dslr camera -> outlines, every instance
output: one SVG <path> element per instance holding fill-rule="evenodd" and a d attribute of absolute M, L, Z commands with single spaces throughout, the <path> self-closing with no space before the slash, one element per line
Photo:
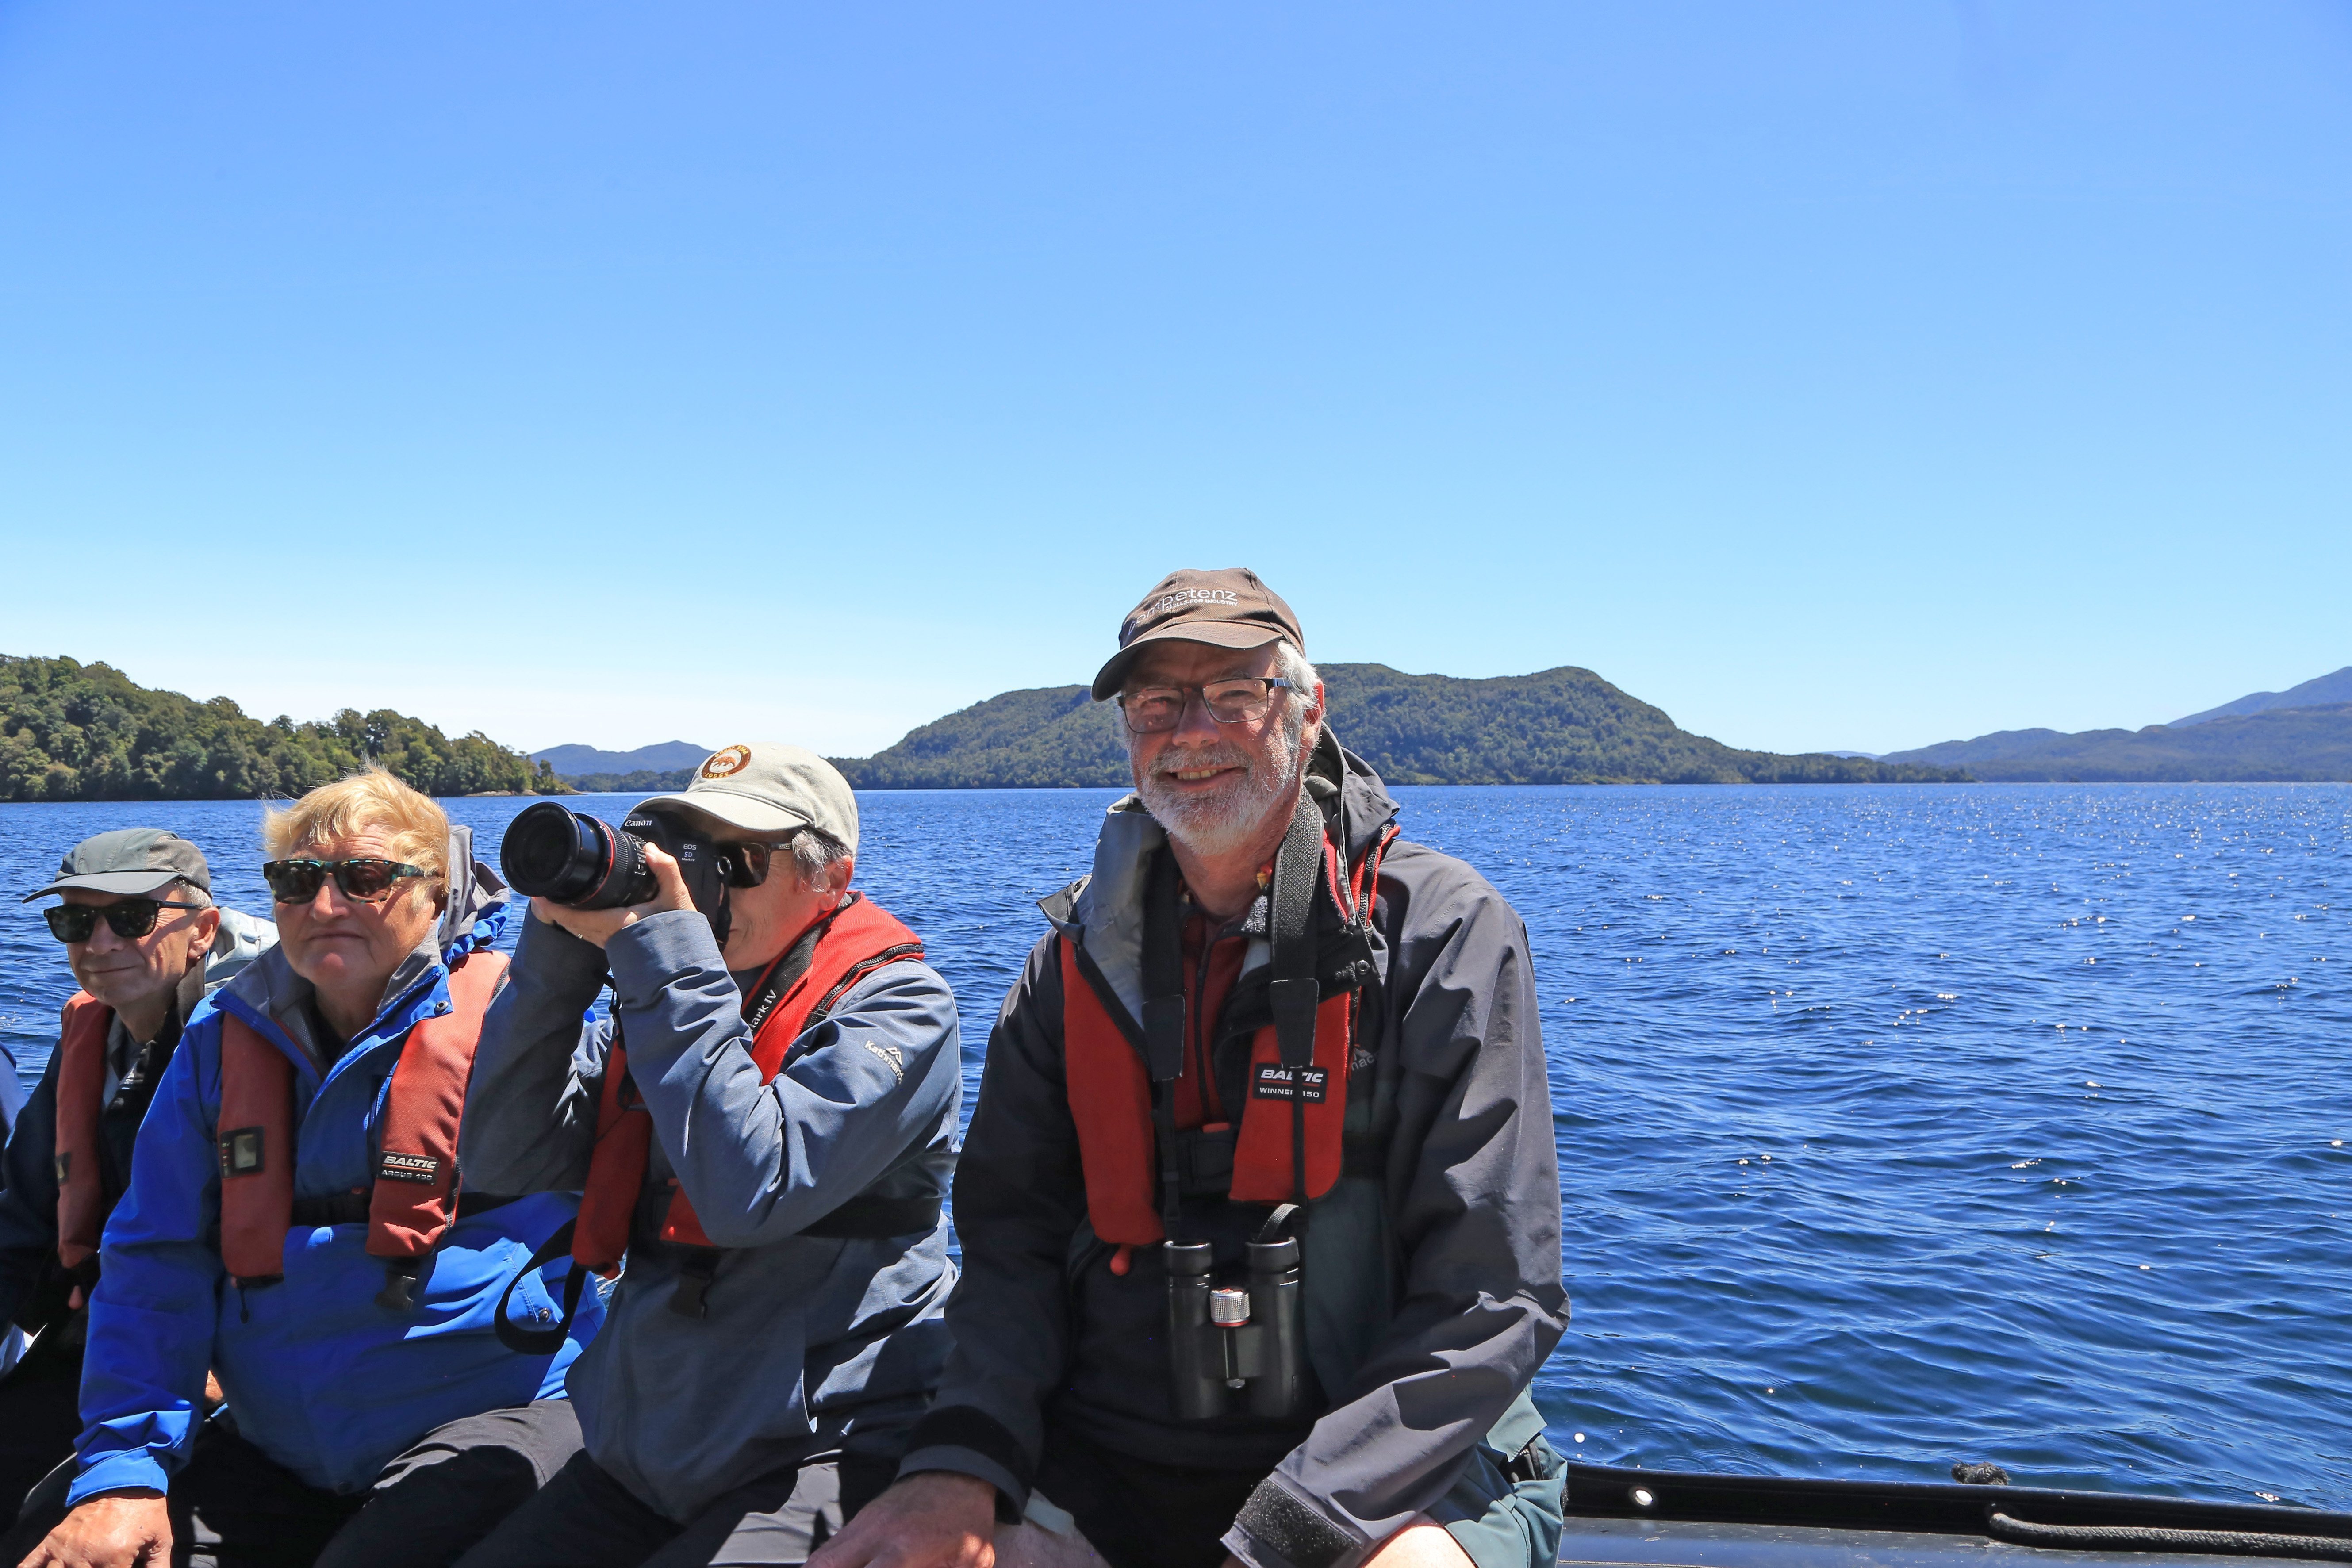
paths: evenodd
<path fill-rule="evenodd" d="M 528 806 L 509 823 L 500 850 L 501 870 L 508 884 L 520 894 L 582 910 L 617 908 L 643 902 L 656 896 L 657 885 L 645 857 L 647 845 L 657 846 L 677 862 L 695 908 L 709 921 L 716 941 L 723 947 L 731 926 L 730 887 L 755 885 L 756 880 L 726 847 L 691 828 L 683 813 L 635 810 L 618 828 L 551 801 Z"/>

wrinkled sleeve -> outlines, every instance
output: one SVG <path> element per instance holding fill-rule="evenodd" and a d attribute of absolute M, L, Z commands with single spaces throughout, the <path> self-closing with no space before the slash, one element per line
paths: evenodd
<path fill-rule="evenodd" d="M 1525 929 L 1500 894 L 1467 870 L 1430 891 L 1433 907 L 1413 914 L 1390 993 L 1402 985 L 1399 1140 L 1419 1139 L 1418 1156 L 1391 1179 L 1391 1211 L 1403 1261 L 1402 1295 L 1390 1330 L 1336 1405 L 1248 1500 L 1223 1543 L 1250 1568 L 1348 1568 L 1440 1498 L 1457 1477 L 1461 1459 L 1531 1382 L 1564 1331 L 1568 1306 L 1560 1278 L 1560 1213 L 1549 1084 Z"/>
<path fill-rule="evenodd" d="M 11 1128 L 4 1154 L 0 1154 L 0 1326 L 17 1320 L 34 1308 L 34 1294 L 57 1248 L 58 1191 L 55 1172 L 56 1099 L 59 1053 L 53 1052 L 42 1078 Z"/>
<path fill-rule="evenodd" d="M 1025 1503 L 1043 1447 L 1043 1408 L 1060 1381 L 1069 1351 L 1069 1310 L 1064 1272 L 1072 1240 L 1087 1215 L 1083 1174 L 1061 1067 L 1062 1002 L 1055 937 L 1034 948 L 991 1035 L 980 1092 L 953 1184 L 954 1216 L 962 1252 L 962 1273 L 945 1311 L 952 1346 L 934 1406 L 913 1429 L 899 1475 L 939 1469 L 971 1475 L 996 1487 L 1010 1512 Z"/>
<path fill-rule="evenodd" d="M 765 1083 L 751 1052 L 752 1034 L 740 1015 L 741 994 L 726 969 L 706 919 L 690 910 L 656 914 L 623 929 L 606 944 L 630 1070 L 662 1145 L 706 1235 L 719 1247 L 755 1247 L 798 1234 L 858 1194 L 931 1138 L 961 1096 L 958 1015 L 952 993 L 934 971 L 914 960 L 886 963 L 845 992 L 828 1016 L 793 1043 L 784 1069 Z"/>
<path fill-rule="evenodd" d="M 488 1012 L 472 1068 L 460 1134 L 460 1165 L 469 1189 L 506 1195 L 579 1189 L 586 1179 L 607 1044 L 607 1026 L 583 1022 L 605 981 L 605 956 L 593 944 L 532 917 L 527 921 L 505 984 Z"/>
<path fill-rule="evenodd" d="M 205 1385 L 224 1275 L 218 1254 L 207 1239 L 219 1206 L 215 1141 L 221 1023 L 208 1010 L 193 1022 L 166 1069 L 136 1139 L 130 1186 L 106 1224 L 101 1247 L 101 1275 L 90 1300 L 80 1405 L 84 1427 L 76 1446 L 79 1468 L 68 1502 L 124 1487 L 167 1489 L 170 1477 L 185 1460 Z"/>

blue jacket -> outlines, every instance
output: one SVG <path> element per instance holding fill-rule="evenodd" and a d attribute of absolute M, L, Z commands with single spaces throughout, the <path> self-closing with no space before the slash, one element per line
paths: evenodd
<path fill-rule="evenodd" d="M 366 1253 L 363 1223 L 289 1229 L 281 1283 L 240 1291 L 228 1281 L 217 1252 L 218 1197 L 215 1145 L 224 1013 L 236 1015 L 295 1063 L 296 1197 L 321 1197 L 369 1185 L 391 1073 L 410 1026 L 449 1007 L 446 967 L 428 945 L 395 972 L 378 1017 L 321 1073 L 306 1048 L 309 988 L 275 948 L 196 1009 L 139 1132 L 130 1187 L 104 1228 L 100 1281 L 91 1299 L 73 1500 L 127 1486 L 163 1489 L 189 1453 L 208 1366 L 216 1372 L 243 1436 L 311 1486 L 351 1494 L 369 1486 L 384 1464 L 436 1426 L 486 1410 L 562 1394 L 565 1371 L 603 1317 L 595 1292 L 584 1298 L 570 1341 L 554 1355 L 520 1356 L 500 1345 L 492 1322 L 500 1293 L 535 1247 L 577 1210 L 571 1194 L 543 1193 L 456 1222 L 421 1278 L 417 1311 L 401 1315 L 376 1304 L 385 1265 Z M 514 1293 L 514 1318 L 536 1326 L 556 1309 L 535 1274 Z M 489 946 L 507 913 L 499 908 L 460 940 L 466 947 Z"/>

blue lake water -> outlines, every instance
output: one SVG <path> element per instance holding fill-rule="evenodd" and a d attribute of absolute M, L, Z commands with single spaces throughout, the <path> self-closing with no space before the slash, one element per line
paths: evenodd
<path fill-rule="evenodd" d="M 1573 1323 L 1538 1390 L 1558 1442 L 1590 1459 L 1670 1468 L 1941 1480 L 1954 1458 L 1993 1458 L 2022 1482 L 2352 1507 L 2352 993 L 2346 903 L 2352 886 L 2352 787 L 2177 786 L 1399 789 L 1408 834 L 1473 862 L 1518 905 L 1533 938 L 1558 1126 Z M 1042 926 L 1031 900 L 1084 870 L 1106 791 L 867 794 L 859 883 L 920 930 L 963 1004 L 968 1087 L 1002 995 Z M 77 838 L 132 822 L 173 826 L 207 847 L 225 901 L 261 911 L 255 805 L 0 806 L 0 886 L 31 888 Z M 37 1077 L 70 978 L 32 908 L 0 922 L 0 1041 Z M 451 801 L 489 857 L 520 800 Z M 625 798 L 581 802 L 617 821 Z"/>

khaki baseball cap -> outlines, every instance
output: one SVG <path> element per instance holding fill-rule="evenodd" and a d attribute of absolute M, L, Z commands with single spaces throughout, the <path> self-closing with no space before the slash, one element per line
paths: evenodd
<path fill-rule="evenodd" d="M 673 807 L 699 813 L 728 826 L 758 834 L 782 834 L 810 826 L 844 845 L 854 857 L 858 845 L 858 816 L 854 795 L 845 777 L 826 759 L 803 748 L 781 743 L 759 742 L 728 745 L 712 753 L 698 768 L 685 792 L 648 798 L 637 809 Z"/>
<path fill-rule="evenodd" d="M 25 901 L 72 889 L 121 896 L 148 895 L 179 879 L 210 894 L 209 870 L 205 857 L 194 844 L 165 829 L 125 828 L 97 835 L 75 846 L 62 859 L 57 879 L 19 900 Z"/>
<path fill-rule="evenodd" d="M 1162 579 L 1125 618 L 1119 635 L 1119 651 L 1097 673 L 1090 690 L 1097 702 L 1115 695 L 1140 647 L 1160 640 L 1185 640 L 1232 648 L 1255 648 L 1283 638 L 1305 654 L 1304 636 L 1290 607 L 1249 569 L 1180 570 Z"/>

